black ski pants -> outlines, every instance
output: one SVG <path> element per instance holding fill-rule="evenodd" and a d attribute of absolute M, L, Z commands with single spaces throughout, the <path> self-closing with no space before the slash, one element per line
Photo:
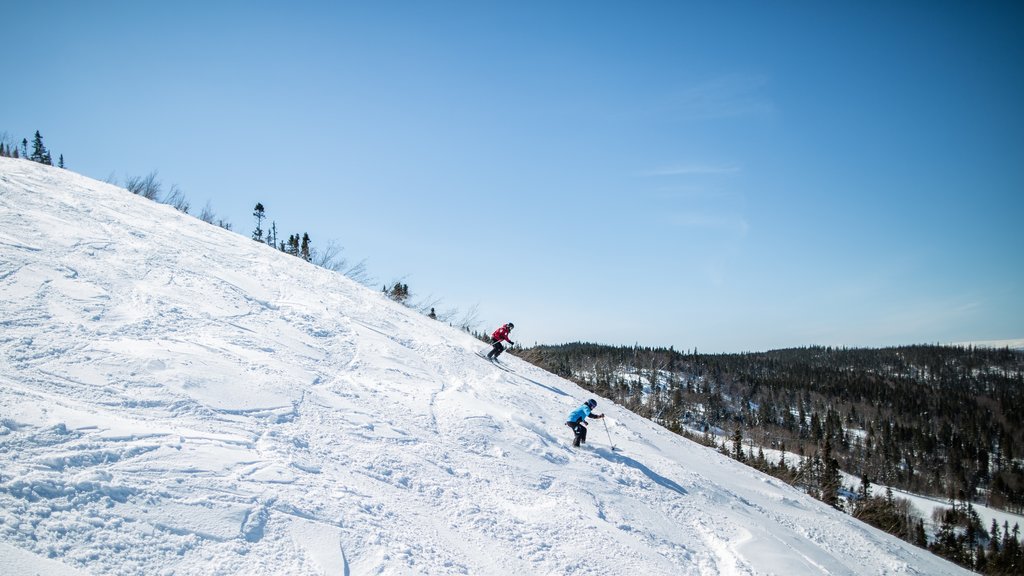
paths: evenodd
<path fill-rule="evenodd" d="M 566 425 L 572 429 L 575 435 L 573 446 L 577 447 L 586 442 L 587 428 L 582 422 L 582 419 L 574 422 L 566 422 Z"/>
<path fill-rule="evenodd" d="M 501 341 L 492 339 L 493 343 L 493 349 L 487 354 L 488 358 L 497 358 L 505 349 Z"/>

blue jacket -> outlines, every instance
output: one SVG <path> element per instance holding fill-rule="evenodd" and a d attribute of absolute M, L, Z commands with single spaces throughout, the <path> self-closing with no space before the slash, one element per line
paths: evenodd
<path fill-rule="evenodd" d="M 580 421 L 590 416 L 592 410 L 589 405 L 583 403 L 583 405 L 571 412 L 567 418 L 567 422 L 575 422 Z"/>

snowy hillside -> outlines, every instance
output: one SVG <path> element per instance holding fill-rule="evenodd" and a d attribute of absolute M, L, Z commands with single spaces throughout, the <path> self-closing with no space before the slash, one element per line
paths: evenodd
<path fill-rule="evenodd" d="M 563 418 L 588 396 L 574 384 L 506 356 L 504 370 L 473 354 L 486 347 L 465 334 L 410 311 L 338 275 L 104 183 L 26 161 L 0 160 L 0 574 L 475 574 L 528 575 L 967 574 L 956 566 L 861 523 L 709 449 L 695 445 L 598 398 L 608 423 L 592 422 L 589 447 L 573 450 Z M 609 435 L 622 452 L 611 451 Z"/>

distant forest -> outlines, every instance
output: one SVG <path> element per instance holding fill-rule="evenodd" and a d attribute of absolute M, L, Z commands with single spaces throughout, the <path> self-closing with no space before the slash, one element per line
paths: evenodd
<path fill-rule="evenodd" d="M 540 346 L 514 351 L 517 356 L 576 383 L 666 427 L 801 487 L 820 499 L 984 574 L 1023 573 L 1017 527 L 979 527 L 972 502 L 1021 514 L 1024 507 L 1024 351 L 977 347 L 913 346 L 879 349 L 814 347 L 741 354 L 703 354 L 644 347 L 616 347 L 585 343 L 553 346 Z M 944 498 L 954 506 L 948 518 L 935 519 L 947 530 L 928 545 L 920 521 L 903 514 L 894 499 L 871 496 L 870 487 L 876 483 L 919 494 Z M 861 479 L 860 488 L 843 486 L 839 470 Z M 764 450 L 783 452 L 775 461 L 764 456 Z"/>

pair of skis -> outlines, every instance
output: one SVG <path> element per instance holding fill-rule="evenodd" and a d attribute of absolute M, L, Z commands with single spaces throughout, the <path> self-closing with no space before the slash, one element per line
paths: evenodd
<path fill-rule="evenodd" d="M 488 360 L 492 364 L 501 369 L 507 372 L 513 373 L 512 369 L 500 362 L 495 358 L 491 358 L 480 352 L 476 352 L 477 355 L 484 359 Z"/>

